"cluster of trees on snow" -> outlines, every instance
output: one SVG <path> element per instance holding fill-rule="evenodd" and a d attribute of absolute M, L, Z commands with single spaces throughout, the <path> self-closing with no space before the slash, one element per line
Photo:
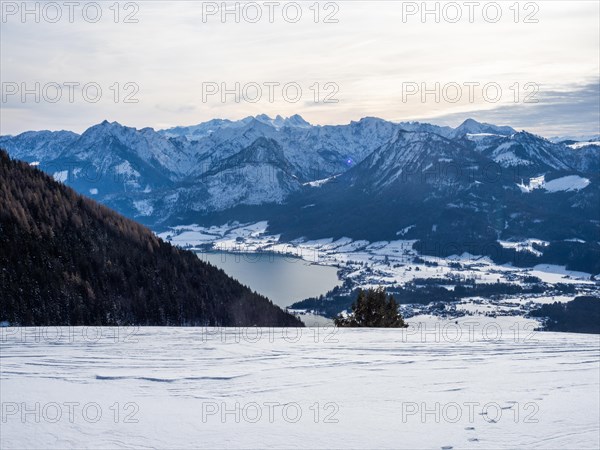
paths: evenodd
<path fill-rule="evenodd" d="M 337 327 L 368 327 L 391 328 L 403 328 L 407 326 L 398 310 L 398 305 L 392 295 L 387 295 L 383 287 L 376 288 L 378 289 L 359 290 L 357 297 L 351 308 L 352 313 L 345 317 L 341 315 L 334 320 Z"/>
<path fill-rule="evenodd" d="M 176 248 L 158 238 L 148 229 L 77 193 L 28 164 L 10 159 L 6 152 L 0 151 L 0 321 L 15 325 L 187 325 L 236 326 L 303 326 L 298 319 L 228 276 L 221 270 L 199 260 L 194 253 Z"/>

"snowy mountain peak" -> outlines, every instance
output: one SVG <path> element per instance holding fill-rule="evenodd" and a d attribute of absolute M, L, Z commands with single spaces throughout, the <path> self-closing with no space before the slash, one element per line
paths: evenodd
<path fill-rule="evenodd" d="M 124 126 L 117 122 L 109 122 L 105 119 L 102 123 L 91 126 L 82 133 L 77 142 L 77 150 L 107 145 L 107 141 L 115 141 L 120 142 L 128 147 L 134 147 L 138 145 L 139 133 L 137 129 Z"/>
<path fill-rule="evenodd" d="M 484 133 L 489 134 L 496 134 L 505 136 L 509 136 L 517 132 L 512 127 L 506 126 L 498 126 L 486 123 L 482 123 L 468 117 L 460 126 L 455 129 L 454 137 L 459 137 L 464 136 L 467 134 L 480 134 Z"/>
<path fill-rule="evenodd" d="M 466 165 L 471 163 L 471 159 L 466 148 L 461 144 L 434 133 L 422 131 L 413 131 L 399 130 L 394 138 L 371 153 L 363 162 L 348 171 L 345 178 L 349 178 L 353 184 L 377 190 L 393 184 L 401 180 L 405 182 L 411 177 L 426 173 L 431 170 L 438 170 L 441 165 L 456 162 Z"/>
<path fill-rule="evenodd" d="M 85 130 L 82 136 L 90 134 L 105 133 L 113 133 L 126 130 L 130 130 L 135 131 L 135 128 L 127 127 L 122 125 L 115 121 L 111 122 L 104 120 L 100 123 L 92 126 Z"/>
<path fill-rule="evenodd" d="M 260 114 L 253 117 L 256 118 L 254 119 L 267 123 L 272 123 L 274 119 L 273 119 L 269 116 L 266 114 Z M 277 116 L 278 119 L 281 116 Z"/>
<path fill-rule="evenodd" d="M 387 122 L 385 120 L 377 117 L 371 116 L 366 116 L 361 118 L 357 121 L 352 120 L 350 123 L 351 125 L 354 124 L 366 125 L 375 124 L 383 122 Z"/>
<path fill-rule="evenodd" d="M 392 142 L 402 141 L 406 143 L 412 143 L 421 141 L 425 140 L 432 141 L 441 141 L 446 140 L 443 136 L 428 132 L 424 131 L 409 131 L 401 129 L 398 132 Z"/>
<path fill-rule="evenodd" d="M 210 135 L 214 132 L 218 130 L 227 128 L 231 126 L 241 126 L 247 118 L 237 122 L 226 119 L 213 119 L 196 125 L 188 126 L 179 126 L 158 131 L 158 133 L 168 137 L 186 137 L 190 140 L 200 139 Z"/>
<path fill-rule="evenodd" d="M 524 131 L 514 133 L 510 137 L 503 136 L 499 136 L 480 148 L 481 152 L 503 167 L 527 167 L 534 171 L 539 171 L 549 169 L 558 169 L 562 170 L 570 168 L 570 156 L 566 148 L 558 144 L 554 144 L 546 139 Z"/>
<path fill-rule="evenodd" d="M 540 140 L 547 144 L 551 144 L 552 142 L 542 136 L 538 135 L 523 130 L 519 132 L 515 132 L 512 136 L 511 134 L 511 139 L 517 140 L 523 142 L 530 142 L 539 143 Z"/>
<path fill-rule="evenodd" d="M 92 126 L 91 128 L 97 127 L 100 128 L 116 129 L 121 128 L 132 128 L 123 125 L 116 121 L 111 122 L 105 119 L 106 120 L 104 120 L 98 124 Z"/>
<path fill-rule="evenodd" d="M 309 127 L 312 125 L 304 119 L 304 118 L 297 114 L 294 114 L 287 119 L 287 124 L 288 126 L 301 127 Z"/>
<path fill-rule="evenodd" d="M 311 124 L 304 120 L 300 115 L 296 114 L 291 116 L 287 118 L 282 117 L 281 115 L 277 115 L 274 119 L 265 114 L 261 114 L 254 117 L 254 119 L 263 123 L 274 127 L 278 129 L 285 127 L 306 128 L 311 126 Z"/>
<path fill-rule="evenodd" d="M 482 126 L 483 124 L 471 118 L 467 118 L 459 127 L 466 128 L 466 129 L 478 127 Z"/>

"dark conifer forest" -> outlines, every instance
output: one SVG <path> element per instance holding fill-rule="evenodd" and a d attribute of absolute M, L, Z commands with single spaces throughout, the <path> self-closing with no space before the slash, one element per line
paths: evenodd
<path fill-rule="evenodd" d="M 600 334 L 600 298 L 593 296 L 579 296 L 570 302 L 565 303 L 559 302 L 555 302 L 551 304 L 545 304 L 530 313 L 531 317 L 536 317 L 545 318 L 544 330 L 551 331 L 586 333 Z"/>
<path fill-rule="evenodd" d="M 23 326 L 40 325 L 117 325 L 230 326 L 303 326 L 299 320 L 226 275 L 223 271 L 199 260 L 194 253 L 182 250 L 162 241 L 146 228 L 79 194 L 26 163 L 10 159 L 6 152 L 0 150 L 0 322 Z"/>

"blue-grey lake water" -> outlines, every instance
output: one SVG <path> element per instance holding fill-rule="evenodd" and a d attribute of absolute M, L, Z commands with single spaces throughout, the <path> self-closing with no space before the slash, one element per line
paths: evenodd
<path fill-rule="evenodd" d="M 203 260 L 223 269 L 226 273 L 257 292 L 269 298 L 276 304 L 282 307 L 286 307 L 299 300 L 324 294 L 340 283 L 337 277 L 337 268 L 329 266 L 315 265 L 301 259 L 269 253 L 252 254 L 248 253 L 206 252 L 198 252 L 198 257 Z"/>

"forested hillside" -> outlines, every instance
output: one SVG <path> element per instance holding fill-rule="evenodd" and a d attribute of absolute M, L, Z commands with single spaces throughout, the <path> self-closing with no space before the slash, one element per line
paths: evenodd
<path fill-rule="evenodd" d="M 158 238 L 148 229 L 81 195 L 25 163 L 10 159 L 6 152 L 0 150 L 0 322 L 6 321 L 12 325 L 111 325 L 128 324 L 153 325 L 302 326 L 300 321 L 271 303 L 268 299 L 253 292 L 218 269 L 201 261 L 191 252 L 176 248 Z"/>

